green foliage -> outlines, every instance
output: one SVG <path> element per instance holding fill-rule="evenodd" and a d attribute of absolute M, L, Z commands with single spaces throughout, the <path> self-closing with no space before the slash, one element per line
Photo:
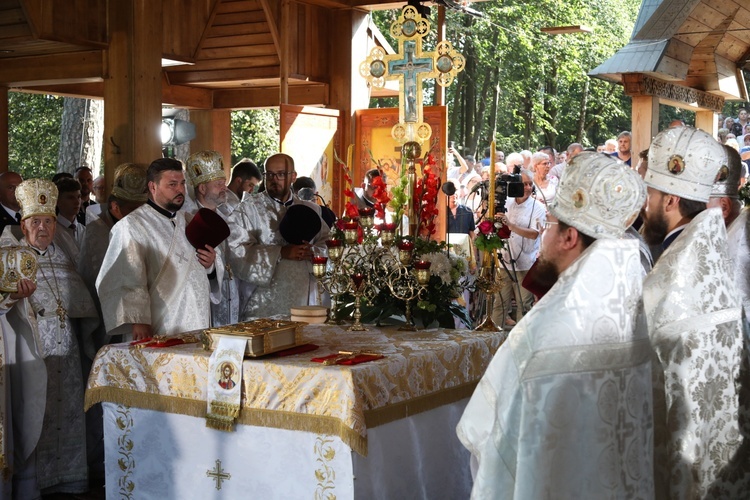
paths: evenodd
<path fill-rule="evenodd" d="M 446 99 L 449 109 L 449 139 L 463 146 L 463 155 L 480 153 L 495 136 L 499 148 L 506 152 L 537 148 L 549 143 L 562 150 L 572 142 L 580 142 L 587 146 L 599 144 L 623 130 L 629 130 L 631 105 L 620 85 L 589 77 L 587 73 L 610 57 L 630 39 L 640 0 L 540 0 L 536 3 L 525 0 L 505 0 L 501 2 L 475 2 L 472 7 L 485 13 L 485 18 L 475 18 L 450 10 L 446 14 L 446 37 L 467 59 L 466 69 L 446 91 Z M 593 29 L 592 33 L 551 36 L 541 33 L 540 28 L 552 25 L 585 25 Z M 388 38 L 389 23 L 399 11 L 373 12 L 373 21 Z M 435 36 L 425 43 L 425 50 L 433 50 Z M 432 9 L 431 22 L 437 24 L 437 9 Z"/>
<path fill-rule="evenodd" d="M 233 165 L 243 158 L 249 158 L 260 167 L 268 156 L 280 151 L 279 138 L 279 109 L 265 109 L 234 111 L 231 115 L 231 139 L 232 161 Z"/>
<path fill-rule="evenodd" d="M 9 108 L 9 169 L 20 174 L 24 179 L 33 178 L 51 178 L 56 171 L 60 138 L 60 131 L 63 108 L 63 97 L 15 92 L 8 92 Z"/>

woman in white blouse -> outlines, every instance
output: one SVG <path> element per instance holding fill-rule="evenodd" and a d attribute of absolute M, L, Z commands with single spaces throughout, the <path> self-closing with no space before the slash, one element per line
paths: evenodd
<path fill-rule="evenodd" d="M 534 177 L 533 181 L 535 186 L 537 199 L 546 204 L 553 200 L 555 195 L 558 181 L 556 177 L 551 177 L 548 175 L 552 166 L 549 155 L 543 152 L 537 152 L 532 155 L 531 162 L 531 169 L 534 173 Z"/>

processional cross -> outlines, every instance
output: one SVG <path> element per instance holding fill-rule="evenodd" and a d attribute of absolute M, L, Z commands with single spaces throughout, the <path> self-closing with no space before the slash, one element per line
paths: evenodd
<path fill-rule="evenodd" d="M 400 143 L 412 141 L 423 142 L 428 140 L 432 133 L 431 127 L 423 121 L 422 86 L 424 79 L 435 78 L 437 83 L 442 86 L 450 85 L 458 72 L 462 71 L 465 65 L 465 58 L 455 50 L 450 42 L 441 41 L 433 52 L 422 52 L 422 40 L 431 30 L 429 20 L 421 16 L 413 6 L 406 6 L 397 20 L 393 22 L 390 29 L 393 37 L 398 39 L 399 49 L 398 54 L 389 55 L 380 47 L 373 48 L 369 56 L 360 64 L 360 73 L 373 87 L 383 88 L 387 80 L 399 79 L 399 122 L 392 128 L 392 136 Z"/>

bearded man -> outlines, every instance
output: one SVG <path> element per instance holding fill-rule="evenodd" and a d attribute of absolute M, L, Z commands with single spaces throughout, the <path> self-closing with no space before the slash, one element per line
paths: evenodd
<path fill-rule="evenodd" d="M 639 303 L 642 275 L 637 241 L 620 238 L 636 217 L 647 193 L 640 177 L 626 165 L 602 154 L 585 152 L 575 156 L 563 172 L 555 199 L 548 206 L 549 214 L 543 229 L 538 272 L 551 274 L 554 285 L 509 334 L 496 353 L 467 406 L 457 428 L 459 438 L 472 454 L 471 467 L 474 478 L 472 498 L 653 498 L 651 351 Z"/>
<path fill-rule="evenodd" d="M 289 314 L 290 307 L 308 304 L 310 296 L 316 295 L 311 280 L 311 260 L 313 246 L 323 252 L 330 230 L 320 216 L 320 207 L 314 203 L 301 200 L 293 194 L 291 187 L 296 179 L 294 160 L 286 154 L 279 153 L 267 158 L 265 165 L 265 179 L 266 191 L 247 196 L 230 215 L 229 261 L 236 276 L 257 288 L 242 307 L 240 319 L 244 321 L 254 317 L 265 317 L 278 314 Z M 317 233 L 297 244 L 289 242 L 281 235 L 280 226 L 289 208 L 296 205 L 303 205 L 312 209 L 320 220 Z"/>
<path fill-rule="evenodd" d="M 187 176 L 195 193 L 197 209 L 206 208 L 215 212 L 226 221 L 234 208 L 227 205 L 229 190 L 225 182 L 226 178 L 221 154 L 215 151 L 202 151 L 189 156 L 186 166 Z M 214 327 L 238 323 L 239 317 L 240 291 L 229 264 L 226 259 L 229 253 L 228 240 L 224 240 L 217 249 L 217 257 L 222 263 L 223 274 L 211 280 L 212 292 L 221 298 L 218 303 L 211 303 L 211 323 Z"/>
<path fill-rule="evenodd" d="M 132 212 L 113 227 L 108 248 L 96 284 L 108 335 L 124 335 L 126 339 L 140 340 L 157 335 L 170 335 L 210 327 L 210 304 L 209 274 L 214 273 L 215 250 L 208 245 L 203 249 L 193 249 L 186 236 L 187 215 L 180 210 L 185 200 L 185 180 L 180 161 L 168 158 L 162 158 L 152 162 L 147 171 L 149 195 L 147 202 Z"/>
<path fill-rule="evenodd" d="M 648 187 L 648 196 L 643 213 L 643 233 L 649 243 L 662 243 L 664 251 L 643 283 L 643 300 L 650 338 L 659 361 L 655 366 L 656 380 L 654 384 L 655 478 L 657 498 L 741 498 L 748 490 L 748 458 L 741 458 L 742 430 L 737 418 L 747 410 L 739 402 L 739 392 L 747 389 L 747 374 L 740 371 L 743 353 L 740 298 L 730 269 L 724 220 L 718 208 L 705 209 L 718 173 L 728 167 L 726 149 L 706 132 L 689 127 L 672 127 L 658 134 L 649 147 L 647 172 L 644 181 Z"/>

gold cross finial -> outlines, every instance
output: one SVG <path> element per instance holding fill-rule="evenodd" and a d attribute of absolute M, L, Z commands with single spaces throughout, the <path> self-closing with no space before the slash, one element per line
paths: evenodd
<path fill-rule="evenodd" d="M 391 24 L 391 33 L 398 41 L 399 50 L 398 54 L 389 55 L 380 47 L 373 48 L 369 56 L 360 66 L 360 73 L 373 87 L 382 88 L 387 80 L 399 79 L 399 122 L 392 128 L 392 136 L 400 143 L 412 141 L 425 142 L 432 134 L 431 126 L 423 121 L 422 84 L 424 79 L 435 78 L 438 85 L 445 86 L 450 85 L 458 72 L 464 69 L 465 63 L 464 57 L 454 49 L 449 41 L 440 42 L 434 52 L 422 52 L 422 40 L 431 30 L 429 20 L 421 16 L 413 6 L 405 6 L 399 18 Z"/>

